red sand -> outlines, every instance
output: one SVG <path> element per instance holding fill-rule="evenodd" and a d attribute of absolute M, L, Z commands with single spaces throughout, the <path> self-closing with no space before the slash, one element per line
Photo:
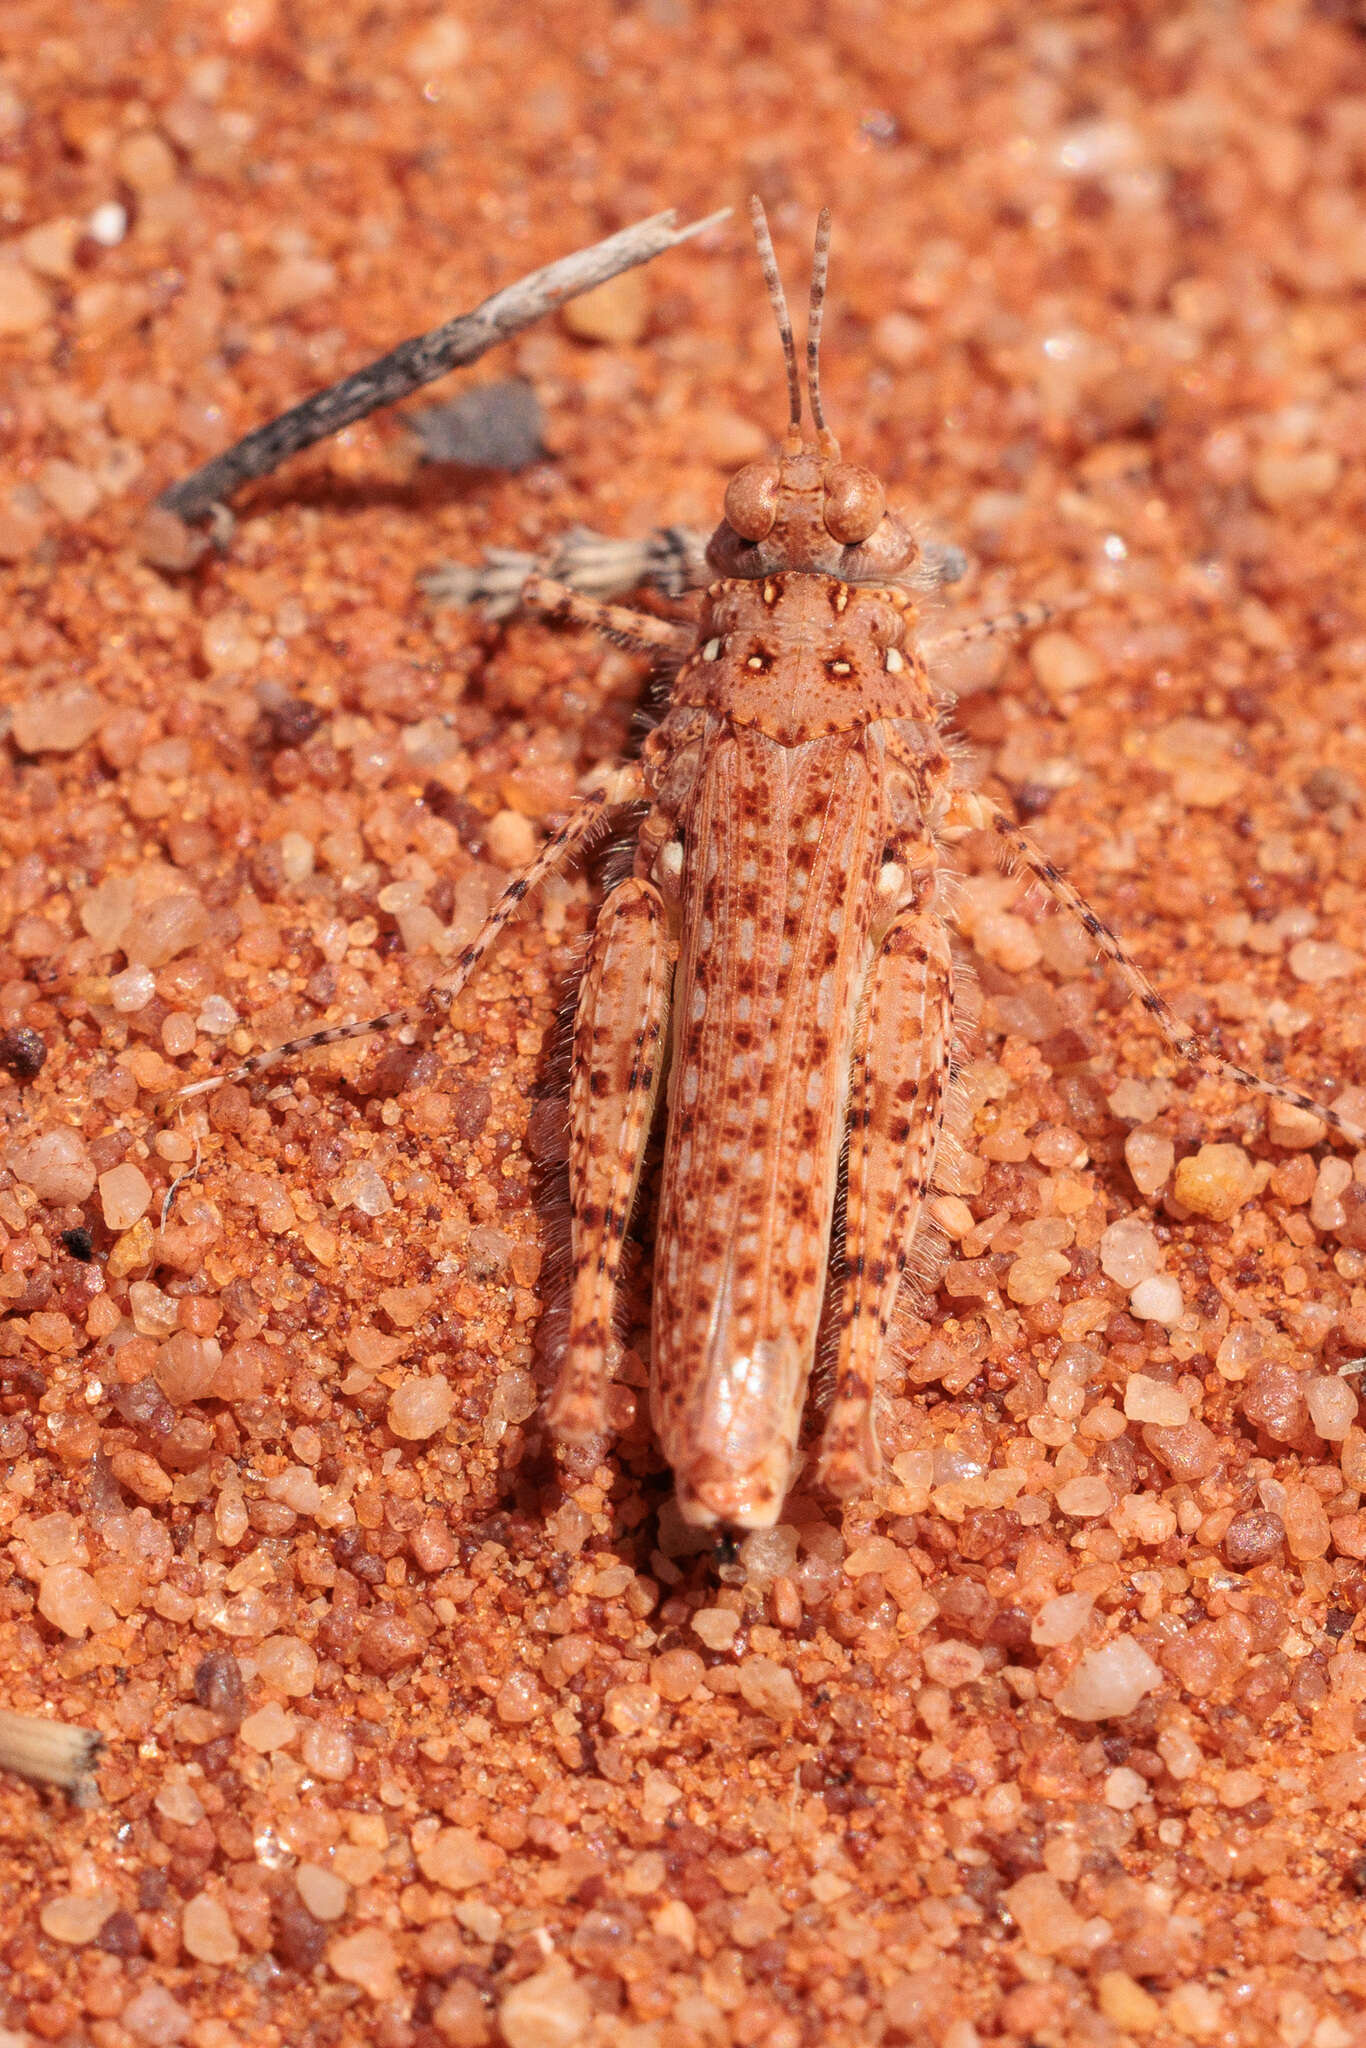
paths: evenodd
<path fill-rule="evenodd" d="M 4 784 L 0 1039 L 0 1703 L 104 1728 L 101 1808 L 76 1812 L 12 1780 L 1 1790 L 0 2040 L 136 2045 L 373 2041 L 379 2048 L 868 2044 L 1366 2043 L 1362 1865 L 1366 1438 L 1343 1366 L 1366 1350 L 1366 1169 L 1291 1116 L 1181 1071 L 1069 933 L 968 856 L 985 1015 L 968 1074 L 977 1164 L 949 1225 L 955 1256 L 887 1390 L 888 1484 L 842 1517 L 812 1495 L 731 1561 L 686 1553 L 631 1385 L 610 1462 L 566 1491 L 541 1440 L 543 1237 L 533 1162 L 563 1130 L 549 1079 L 558 982 L 591 911 L 586 880 L 548 892 L 429 1049 L 353 1046 L 208 1103 L 200 1173 L 158 1231 L 164 1189 L 194 1160 L 193 1119 L 147 1135 L 155 1097 L 261 1043 L 418 994 L 591 767 L 628 743 L 640 668 L 577 637 L 427 613 L 414 577 L 437 557 L 538 542 L 577 520 L 611 532 L 714 520 L 727 474 L 780 424 L 781 366 L 743 221 L 647 271 L 599 343 L 547 324 L 471 373 L 535 381 L 552 458 L 515 479 L 422 476 L 392 418 L 361 426 L 248 494 L 230 551 L 177 578 L 139 558 L 140 520 L 158 489 L 272 411 L 528 269 L 663 205 L 691 216 L 762 193 L 789 279 L 802 275 L 816 206 L 835 210 L 826 397 L 846 449 L 971 555 L 962 615 L 1045 594 L 1094 593 L 1062 633 L 949 670 L 982 771 L 1190 1014 L 1247 1060 L 1323 1095 L 1365 1080 L 1362 565 L 1366 56 L 1347 9 L 850 5 L 806 38 L 752 9 L 277 6 L 75 7 L 10 0 L 0 116 Z"/>

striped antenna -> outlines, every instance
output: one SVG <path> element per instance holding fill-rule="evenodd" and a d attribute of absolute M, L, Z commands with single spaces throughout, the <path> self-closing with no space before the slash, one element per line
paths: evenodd
<path fill-rule="evenodd" d="M 806 357 L 808 394 L 813 423 L 822 442 L 832 444 L 822 452 L 838 454 L 826 427 L 820 385 L 820 348 L 827 283 L 831 225 L 830 209 L 821 209 L 816 232 L 810 293 Z"/>
<path fill-rule="evenodd" d="M 761 267 L 780 335 L 788 384 L 789 404 L 789 428 L 792 433 L 800 435 L 802 406 L 800 381 L 790 316 L 763 205 L 758 196 L 750 199 L 750 215 Z"/>

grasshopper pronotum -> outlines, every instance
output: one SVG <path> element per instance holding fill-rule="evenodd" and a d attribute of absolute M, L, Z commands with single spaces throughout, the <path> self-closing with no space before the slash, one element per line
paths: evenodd
<path fill-rule="evenodd" d="M 965 786 L 946 741 L 926 659 L 963 639 L 1043 623 L 1049 607 L 1036 606 L 926 641 L 916 639 L 917 600 L 945 571 L 892 512 L 873 473 L 844 463 L 823 417 L 818 364 L 830 221 L 821 215 L 810 296 L 805 389 L 814 431 L 804 434 L 802 380 L 767 226 L 755 201 L 754 229 L 786 361 L 790 418 L 779 456 L 738 472 L 705 555 L 710 572 L 696 625 L 678 624 L 601 601 L 614 590 L 696 579 L 697 549 L 685 534 L 619 547 L 582 537 L 552 559 L 595 598 L 503 558 L 488 577 L 459 577 L 460 595 L 495 600 L 516 584 L 525 608 L 599 629 L 674 670 L 667 708 L 633 762 L 601 780 L 495 907 L 427 1008 L 446 1010 L 532 887 L 587 844 L 615 809 L 644 805 L 632 873 L 609 891 L 595 925 L 576 1011 L 570 1108 L 574 1278 L 568 1346 L 547 1414 L 560 1441 L 585 1445 L 605 1435 L 613 1316 L 621 1259 L 660 1089 L 667 1117 L 654 1272 L 651 1415 L 688 1522 L 745 1529 L 772 1526 L 795 1474 L 802 1409 L 824 1331 L 834 1348 L 833 1388 L 813 1477 L 836 1497 L 856 1493 L 878 1475 L 875 1391 L 897 1300 L 925 1235 L 951 1089 L 956 1010 L 944 849 L 957 834 L 983 829 L 1081 923 L 1183 1057 L 1320 1116 L 1332 1130 L 1362 1140 L 1335 1112 L 1225 1061 L 1179 1020 L 1072 886 L 993 802 Z M 187 1095 L 260 1072 L 301 1051 L 418 1020 L 423 1011 L 399 1011 L 301 1037 L 182 1092 Z"/>

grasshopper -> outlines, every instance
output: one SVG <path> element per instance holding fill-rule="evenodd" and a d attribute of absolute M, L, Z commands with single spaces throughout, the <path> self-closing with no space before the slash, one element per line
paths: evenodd
<path fill-rule="evenodd" d="M 673 672 L 667 707 L 634 761 L 602 777 L 504 895 L 426 1007 L 317 1031 L 181 1091 L 188 1096 L 324 1045 L 446 1011 L 532 888 L 587 846 L 617 811 L 641 806 L 631 872 L 609 890 L 595 923 L 576 1007 L 570 1104 L 573 1285 L 567 1347 L 546 1415 L 561 1444 L 588 1446 L 605 1436 L 614 1314 L 623 1253 L 658 1099 L 667 1107 L 653 1287 L 650 1411 L 685 1521 L 704 1528 L 759 1529 L 774 1525 L 794 1477 L 806 1394 L 824 1343 L 833 1353 L 832 1388 L 812 1477 L 838 1499 L 870 1487 L 880 1470 L 875 1397 L 899 1295 L 927 1271 L 931 1200 L 943 1180 L 961 993 L 956 986 L 948 848 L 978 830 L 1080 922 L 1183 1059 L 1318 1115 L 1337 1134 L 1362 1141 L 1336 1112 L 1228 1062 L 1179 1019 L 1072 885 L 999 807 L 964 781 L 927 665 L 951 645 L 1044 623 L 1052 608 L 1038 604 L 925 640 L 917 634 L 920 601 L 946 568 L 893 511 L 875 474 L 844 462 L 823 414 L 818 363 L 831 222 L 821 213 L 810 288 L 805 390 L 767 222 L 753 201 L 754 232 L 786 366 L 790 418 L 778 455 L 735 474 L 710 543 L 695 626 L 603 602 L 606 589 L 686 578 L 698 555 L 685 536 L 660 536 L 654 549 L 579 540 L 577 558 L 595 598 L 507 559 L 458 585 L 461 595 L 496 599 L 517 583 L 523 608 L 601 631 Z"/>

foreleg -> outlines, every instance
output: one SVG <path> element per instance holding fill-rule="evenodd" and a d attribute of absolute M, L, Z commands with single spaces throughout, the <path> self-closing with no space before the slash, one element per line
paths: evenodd
<path fill-rule="evenodd" d="M 649 614 L 583 596 L 567 585 L 541 576 L 531 576 L 524 585 L 520 600 L 523 609 L 552 621 L 593 630 L 612 643 L 632 652 L 650 655 L 658 659 L 671 656 L 679 660 L 691 651 L 697 637 L 692 624 L 671 622 Z"/>
<path fill-rule="evenodd" d="M 633 877 L 608 895 L 595 928 L 576 1013 L 570 1107 L 573 1282 L 568 1350 L 547 1409 L 548 1425 L 563 1442 L 579 1443 L 605 1433 L 612 1319 L 624 1242 L 635 1200 L 662 1071 L 673 975 L 673 954 L 663 899 L 651 883 Z"/>
<path fill-rule="evenodd" d="M 532 577 L 543 577 L 565 585 L 586 597 L 606 601 L 646 588 L 674 598 L 708 581 L 706 558 L 707 533 L 671 526 L 655 530 L 639 539 L 611 539 L 584 528 L 573 528 L 536 555 L 505 549 L 490 550 L 478 564 L 443 563 L 420 579 L 430 601 L 440 605 L 478 606 L 491 618 L 509 617 L 523 606 L 525 586 Z"/>
<path fill-rule="evenodd" d="M 908 910 L 892 925 L 870 969 L 863 1044 L 855 1069 L 849 1113 L 850 1132 L 840 1339 L 833 1401 L 826 1419 L 815 1477 L 837 1499 L 862 1491 L 877 1477 L 881 1461 L 874 1420 L 876 1380 L 902 1278 L 923 1221 L 923 1209 L 933 1183 L 950 1082 L 954 1024 L 952 956 L 943 922 L 930 910 Z"/>
<path fill-rule="evenodd" d="M 954 627 L 918 641 L 916 650 L 927 660 L 933 660 L 947 653 L 994 638 L 1036 630 L 1057 617 L 1079 608 L 1090 600 L 1087 593 L 1078 593 L 1055 601 L 1038 601 Z"/>
<path fill-rule="evenodd" d="M 586 597 L 607 601 L 646 589 L 674 599 L 705 585 L 713 574 L 707 563 L 708 531 L 672 526 L 655 529 L 637 539 L 613 539 L 578 526 L 552 541 L 538 554 L 506 549 L 489 549 L 479 564 L 442 563 L 420 579 L 426 595 L 436 605 L 477 606 L 492 619 L 508 618 L 522 607 L 528 580 L 539 575 L 563 584 Z M 920 565 L 927 583 L 945 586 L 962 576 L 965 560 L 956 548 L 926 543 Z M 981 637 L 976 628 L 969 628 L 970 637 Z"/>

